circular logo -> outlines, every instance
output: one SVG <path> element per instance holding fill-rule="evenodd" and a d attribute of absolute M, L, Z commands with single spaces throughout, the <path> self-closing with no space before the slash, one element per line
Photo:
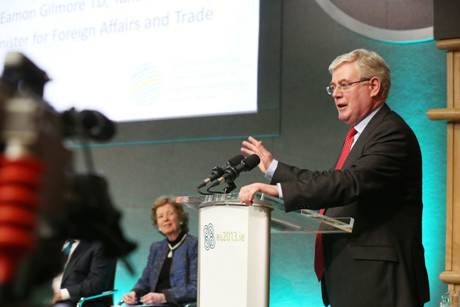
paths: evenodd
<path fill-rule="evenodd" d="M 210 224 L 204 225 L 203 230 L 204 242 L 204 246 L 206 251 L 215 248 L 216 242 L 213 224 L 212 223 L 208 223 Z"/>

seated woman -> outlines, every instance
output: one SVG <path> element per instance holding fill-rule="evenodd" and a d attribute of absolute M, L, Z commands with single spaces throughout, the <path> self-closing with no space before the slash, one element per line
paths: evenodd
<path fill-rule="evenodd" d="M 128 304 L 135 304 L 139 303 L 148 304 L 154 304 L 163 303 L 167 306 L 180 306 L 186 303 L 196 301 L 197 293 L 197 238 L 188 233 L 188 218 L 181 205 L 175 202 L 174 198 L 164 197 L 160 197 L 153 203 L 152 212 L 152 218 L 154 225 L 167 238 L 161 241 L 152 243 L 147 263 L 142 275 L 139 279 L 131 292 L 127 293 L 123 296 L 123 301 Z"/>

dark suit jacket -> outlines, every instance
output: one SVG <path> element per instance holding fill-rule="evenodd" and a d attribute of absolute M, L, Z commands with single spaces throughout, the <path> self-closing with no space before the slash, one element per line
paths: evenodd
<path fill-rule="evenodd" d="M 168 302 L 179 304 L 191 302 L 195 302 L 197 297 L 197 238 L 188 234 L 183 243 L 174 251 L 170 272 L 170 282 L 171 288 L 162 291 L 165 295 Z M 146 267 L 144 268 L 143 273 L 137 282 L 133 290 L 138 294 L 143 295 L 149 292 L 155 292 L 162 267 L 167 255 L 169 251 L 168 242 L 166 239 L 161 241 L 152 243 L 149 254 Z"/>
<path fill-rule="evenodd" d="M 91 242 L 83 240 L 82 239 L 73 253 L 64 271 L 61 285 L 61 289 L 64 288 L 68 289 L 71 299 L 72 304 L 76 304 L 81 298 L 99 294 L 104 291 L 113 290 L 116 265 L 116 259 L 107 257 L 104 255 L 101 243 L 95 241 Z M 82 307 L 106 307 L 111 306 L 113 301 L 111 295 L 108 296 L 86 301 Z"/>
<path fill-rule="evenodd" d="M 281 184 L 286 211 L 308 208 L 313 209 L 327 208 L 326 215 L 334 217 L 353 217 L 355 221 L 353 234 L 324 235 L 325 273 L 322 283 L 323 297 L 325 304 L 330 302 L 333 307 L 366 307 L 370 306 L 401 307 L 420 306 L 429 299 L 429 290 L 422 243 L 422 175 L 421 155 L 417 139 L 403 119 L 384 105 L 370 121 L 351 150 L 342 170 L 314 171 L 293 167 L 280 162 L 271 182 Z"/>

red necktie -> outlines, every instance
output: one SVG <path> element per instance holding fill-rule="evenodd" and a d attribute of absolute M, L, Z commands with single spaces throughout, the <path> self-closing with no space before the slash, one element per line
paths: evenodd
<path fill-rule="evenodd" d="M 322 235 L 321 233 L 317 233 L 316 237 L 315 246 L 315 250 L 314 267 L 318 280 L 322 279 L 324 272 L 324 255 Z M 349 154 L 354 140 L 354 136 L 357 131 L 353 128 L 351 128 L 348 133 L 345 140 L 343 147 L 335 168 L 338 169 L 342 169 L 344 163 Z M 325 209 L 320 209 L 320 214 L 324 214 Z"/>

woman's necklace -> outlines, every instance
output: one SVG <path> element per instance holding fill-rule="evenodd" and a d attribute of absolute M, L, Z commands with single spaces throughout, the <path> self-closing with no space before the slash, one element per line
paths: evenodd
<path fill-rule="evenodd" d="M 178 243 L 177 243 L 173 246 L 168 242 L 169 251 L 167 256 L 168 258 L 172 258 L 173 254 L 173 251 L 176 249 L 180 246 L 187 236 L 187 234 L 185 234 Z"/>

